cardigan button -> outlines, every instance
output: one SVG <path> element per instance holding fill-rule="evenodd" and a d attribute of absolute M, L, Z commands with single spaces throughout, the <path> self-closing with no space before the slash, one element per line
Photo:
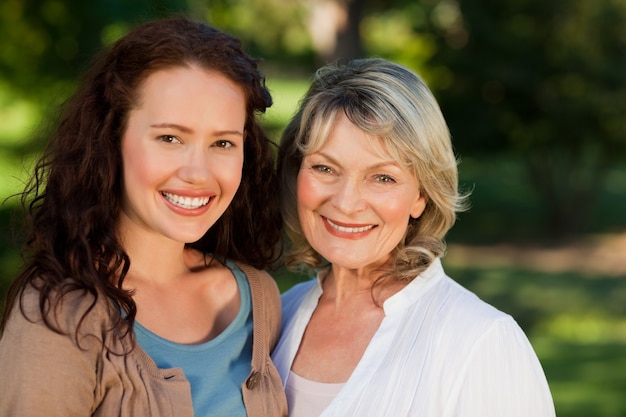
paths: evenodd
<path fill-rule="evenodd" d="M 259 372 L 255 371 L 254 370 L 249 377 L 246 382 L 246 387 L 251 390 L 257 387 L 259 383 L 261 378 L 261 374 Z"/>

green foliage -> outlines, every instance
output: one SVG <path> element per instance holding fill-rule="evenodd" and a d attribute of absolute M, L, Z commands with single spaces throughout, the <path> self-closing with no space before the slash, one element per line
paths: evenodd
<path fill-rule="evenodd" d="M 424 25 L 427 19 L 424 8 L 416 3 L 401 7 L 385 10 L 379 13 L 366 16 L 361 25 L 363 39 L 368 55 L 383 57 L 397 62 L 415 70 L 425 78 L 430 78 L 431 71 L 424 65 L 434 54 L 436 46 L 435 40 L 430 34 L 416 32 L 414 27 L 420 27 Z"/>
<path fill-rule="evenodd" d="M 436 3 L 432 10 L 431 28 L 437 35 L 437 47 L 429 65 L 446 67 L 451 75 L 448 84 L 434 86 L 448 119 L 457 149 L 463 154 L 480 151 L 514 152 L 525 161 L 530 181 L 539 195 L 546 218 L 546 230 L 551 233 L 562 234 L 583 230 L 598 196 L 597 191 L 611 165 L 626 156 L 626 63 L 626 2 L 615 0 L 565 0 L 546 2 L 539 0 L 484 1 L 479 3 L 458 3 L 451 0 Z"/>
<path fill-rule="evenodd" d="M 534 243 L 554 244 L 559 242 L 544 229 L 545 213 L 531 180 L 524 159 L 508 153 L 483 153 L 463 157 L 459 166 L 460 186 L 462 190 L 471 191 L 470 201 L 471 205 L 470 210 L 459 215 L 459 219 L 448 235 L 451 240 L 470 244 L 513 243 L 523 244 Z M 616 164 L 607 170 L 605 180 L 596 191 L 600 197 L 590 212 L 584 234 L 620 233 L 626 230 L 626 219 L 623 213 L 626 202 L 626 162 Z M 560 241 L 567 243 L 569 238 Z M 579 210 L 577 206 L 570 210 Z"/>
<path fill-rule="evenodd" d="M 301 78 L 297 79 L 280 77 L 278 74 L 273 74 L 271 69 L 262 69 L 268 73 L 267 86 L 273 98 L 273 104 L 266 112 L 262 119 L 263 126 L 266 128 L 271 139 L 278 145 L 282 131 L 287 122 L 294 114 L 299 101 L 305 93 L 308 86 L 307 80 Z"/>
<path fill-rule="evenodd" d="M 205 16 L 207 21 L 241 38 L 245 44 L 248 52 L 255 56 L 274 61 L 278 60 L 283 64 L 312 67 L 314 60 L 310 38 L 306 28 L 306 16 L 307 10 L 303 2 L 292 2 L 281 0 L 218 0 L 209 2 Z"/>
<path fill-rule="evenodd" d="M 110 43 L 127 31 L 132 25 L 148 19 L 176 13 L 191 13 L 186 0 L 138 0 L 130 2 L 119 0 L 95 0 L 86 2 L 78 0 L 5 0 L 0 6 L 0 37 L 3 41 L 0 51 L 0 70 L 11 83 L 13 89 L 23 95 L 30 95 L 46 99 L 57 94 L 67 94 L 67 84 L 73 84 L 80 70 L 85 67 L 92 57 L 102 46 Z"/>

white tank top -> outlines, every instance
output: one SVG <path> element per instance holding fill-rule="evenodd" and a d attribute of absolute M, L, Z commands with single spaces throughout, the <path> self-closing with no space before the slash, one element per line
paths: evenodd
<path fill-rule="evenodd" d="M 302 377 L 290 371 L 285 389 L 289 410 L 289 417 L 319 417 L 324 410 L 336 396 L 345 383 L 323 383 L 310 380 Z"/>

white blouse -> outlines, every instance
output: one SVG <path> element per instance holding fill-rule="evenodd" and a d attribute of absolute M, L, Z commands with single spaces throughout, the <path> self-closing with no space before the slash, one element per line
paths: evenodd
<path fill-rule="evenodd" d="M 489 305 L 445 275 L 440 261 L 436 260 L 428 269 L 383 304 L 385 317 L 351 376 L 319 417 L 379 417 L 383 416 L 398 417 L 555 417 L 554 406 L 544 372 L 525 334 L 512 318 Z M 272 356 L 284 383 L 288 384 L 289 372 L 305 329 L 322 293 L 319 278 L 295 286 L 283 295 L 283 334 Z M 290 409 L 290 417 L 301 416 Z"/>

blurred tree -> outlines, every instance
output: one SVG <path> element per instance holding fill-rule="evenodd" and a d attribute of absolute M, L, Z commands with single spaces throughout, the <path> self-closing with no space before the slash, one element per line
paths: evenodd
<path fill-rule="evenodd" d="M 378 55 L 403 54 L 402 48 L 410 49 L 410 43 L 418 38 L 413 34 L 408 35 L 412 26 L 411 20 L 420 21 L 423 8 L 417 2 L 410 0 L 303 0 L 307 16 L 307 27 L 317 59 L 317 64 L 346 61 L 374 53 Z M 403 42 L 409 40 L 409 44 Z"/>
<path fill-rule="evenodd" d="M 365 8 L 368 1 L 360 0 L 308 0 L 309 16 L 307 26 L 316 52 L 321 64 L 338 61 L 346 61 L 363 56 L 363 47 L 359 29 Z"/>
<path fill-rule="evenodd" d="M 114 40 L 138 22 L 178 11 L 207 21 L 242 38 L 249 52 L 290 71 L 303 67 L 307 75 L 320 63 L 363 56 L 382 56 L 414 68 L 428 81 L 440 100 L 455 139 L 455 145 L 463 155 L 494 152 L 512 152 L 525 160 L 529 176 L 544 206 L 550 230 L 558 235 L 583 229 L 608 168 L 613 161 L 626 155 L 626 51 L 626 3 L 622 0 L 505 0 L 484 0 L 478 3 L 451 0 L 302 0 L 295 2 L 280 0 L 100 0 L 3 0 L 0 5 L 0 88 L 42 103 L 67 96 L 77 75 L 96 50 Z"/>
<path fill-rule="evenodd" d="M 404 30 L 405 35 L 410 33 L 411 40 L 417 39 L 416 35 L 411 33 L 412 27 L 411 19 L 419 17 L 422 8 L 411 0 L 304 0 L 293 2 L 282 0 L 213 0 L 207 3 L 207 20 L 239 36 L 249 48 L 260 56 L 285 64 L 303 67 L 310 72 L 325 63 L 353 59 L 374 53 L 382 55 L 402 54 L 403 42 L 407 40 L 405 36 L 398 38 L 392 35 Z M 373 48 L 369 45 L 372 41 L 376 44 Z"/>
<path fill-rule="evenodd" d="M 626 3 L 622 0 L 555 0 L 548 2 L 541 0 L 484 0 L 480 2 L 430 1 L 428 27 L 437 37 L 437 48 L 428 65 L 442 69 L 433 84 L 449 122 L 456 146 L 462 153 L 513 152 L 524 160 L 547 217 L 547 230 L 555 237 L 583 230 L 592 211 L 609 167 L 613 162 L 626 156 Z"/>
<path fill-rule="evenodd" d="M 57 94 L 59 87 L 64 88 L 64 83 L 73 84 L 78 73 L 98 49 L 116 39 L 133 25 L 149 18 L 155 17 L 175 11 L 188 11 L 188 4 L 183 0 L 138 0 L 131 2 L 120 0 L 94 0 L 87 2 L 79 0 L 4 0 L 0 5 L 0 37 L 3 41 L 0 50 L 0 71 L 4 79 L 11 80 L 11 87 L 21 93 L 41 97 L 42 93 Z"/>
<path fill-rule="evenodd" d="M 204 16 L 208 22 L 239 37 L 244 44 L 248 52 L 267 61 L 278 63 L 284 67 L 291 67 L 297 74 L 302 66 L 308 75 L 315 64 L 315 54 L 306 28 L 307 10 L 302 1 L 270 0 L 204 0 L 206 5 Z M 187 0 L 199 2 L 203 0 Z"/>

